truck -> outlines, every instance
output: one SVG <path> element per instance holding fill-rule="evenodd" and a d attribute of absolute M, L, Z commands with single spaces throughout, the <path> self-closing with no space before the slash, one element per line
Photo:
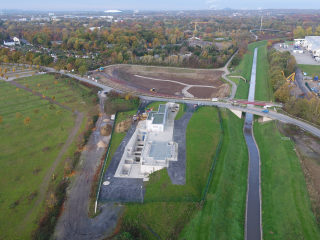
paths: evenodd
<path fill-rule="evenodd" d="M 313 80 L 316 81 L 318 81 L 318 76 L 315 76 Z"/>
<path fill-rule="evenodd" d="M 232 101 L 231 105 L 232 104 L 234 106 L 239 106 L 239 102 L 238 104 L 237 101 Z"/>

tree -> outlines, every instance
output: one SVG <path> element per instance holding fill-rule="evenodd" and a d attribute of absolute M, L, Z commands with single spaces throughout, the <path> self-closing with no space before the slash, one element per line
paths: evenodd
<path fill-rule="evenodd" d="M 55 110 L 56 109 L 54 105 L 52 103 L 49 107 L 50 110 Z"/>
<path fill-rule="evenodd" d="M 49 115 L 45 114 L 41 117 L 45 122 L 46 123 L 48 116 Z"/>
<path fill-rule="evenodd" d="M 55 113 L 57 113 L 57 115 L 59 115 L 61 121 L 61 117 L 63 112 L 60 110 L 59 110 Z"/>
<path fill-rule="evenodd" d="M 118 61 L 121 62 L 123 61 L 123 57 L 121 51 L 118 55 Z"/>
<path fill-rule="evenodd" d="M 84 66 L 82 66 L 79 68 L 79 72 L 81 76 L 85 75 L 87 71 L 87 68 Z"/>
<path fill-rule="evenodd" d="M 286 82 L 285 84 L 280 87 L 279 88 L 274 94 L 274 97 L 280 101 L 283 102 L 287 102 L 291 95 L 291 90 L 292 86 L 290 86 L 290 82 Z"/>
<path fill-rule="evenodd" d="M 19 88 L 16 88 L 17 93 L 19 90 Z"/>
<path fill-rule="evenodd" d="M 48 88 L 49 87 L 45 86 L 45 90 L 48 90 Z"/>
<path fill-rule="evenodd" d="M 56 100 L 55 96 L 53 94 L 52 99 L 52 100 Z"/>
<path fill-rule="evenodd" d="M 23 115 L 18 112 L 15 114 L 15 115 L 17 119 L 21 118 Z"/>
<path fill-rule="evenodd" d="M 23 122 L 24 124 L 28 126 L 29 124 L 31 121 L 30 117 L 26 117 Z M 28 127 L 28 128 L 29 128 L 30 127 Z"/>
<path fill-rule="evenodd" d="M 35 113 L 33 114 L 37 114 L 41 111 L 40 110 L 36 108 L 36 110 L 35 108 L 33 112 Z"/>

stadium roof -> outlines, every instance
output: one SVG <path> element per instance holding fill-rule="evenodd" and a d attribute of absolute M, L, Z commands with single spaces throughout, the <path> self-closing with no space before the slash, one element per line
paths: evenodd
<path fill-rule="evenodd" d="M 115 10 L 107 10 L 104 12 L 109 13 L 119 13 L 123 11 Z"/>

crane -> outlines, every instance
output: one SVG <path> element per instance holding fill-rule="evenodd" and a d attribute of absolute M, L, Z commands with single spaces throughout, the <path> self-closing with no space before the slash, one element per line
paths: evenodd
<path fill-rule="evenodd" d="M 209 23 L 211 22 L 191 22 L 192 25 L 194 23 L 195 25 L 195 31 L 196 29 L 197 24 L 202 23 Z"/>

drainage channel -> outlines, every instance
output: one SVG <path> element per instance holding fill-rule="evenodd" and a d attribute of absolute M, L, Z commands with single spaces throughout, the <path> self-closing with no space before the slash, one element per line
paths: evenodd
<path fill-rule="evenodd" d="M 249 160 L 248 181 L 246 214 L 245 231 L 245 239 L 249 240 L 253 240 L 262 239 L 261 218 L 261 194 L 260 183 L 260 162 L 259 151 L 254 138 L 252 129 L 253 123 L 254 115 L 250 113 L 246 113 L 244 128 L 244 134 L 246 141 L 249 153 Z M 248 100 L 253 102 L 255 97 L 256 70 L 257 62 L 257 52 L 258 48 L 255 48 L 254 53 L 250 84 Z"/>

